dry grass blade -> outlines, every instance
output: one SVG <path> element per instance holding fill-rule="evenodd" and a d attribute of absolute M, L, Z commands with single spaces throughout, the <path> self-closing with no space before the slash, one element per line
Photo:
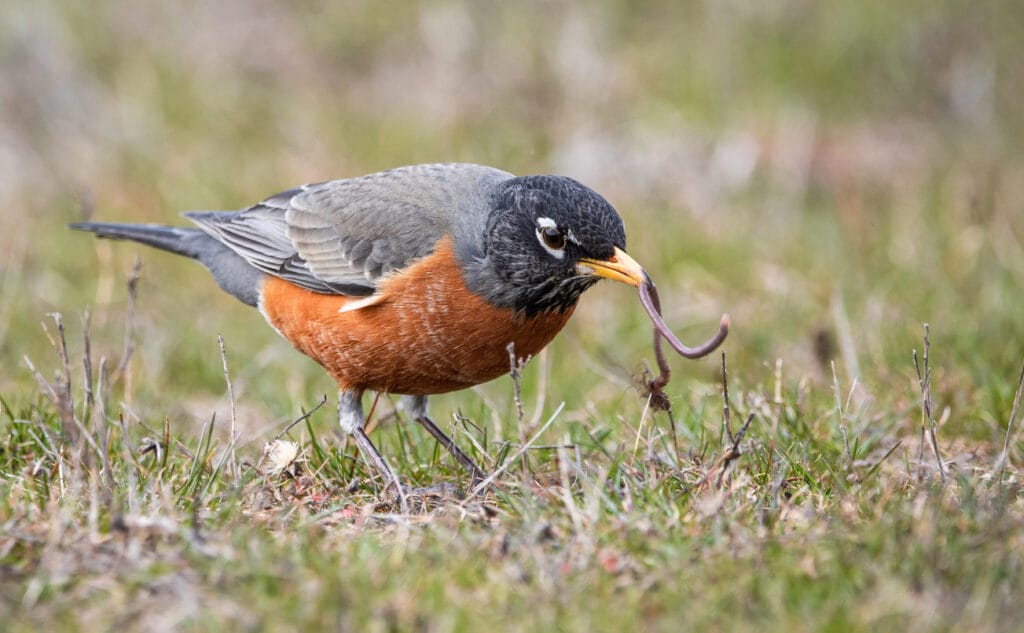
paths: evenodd
<path fill-rule="evenodd" d="M 526 453 L 553 422 L 565 407 L 565 403 L 563 401 L 536 433 L 499 467 L 470 491 L 460 505 L 464 506 L 471 500 L 482 492 L 516 460 Z"/>
<path fill-rule="evenodd" d="M 53 313 L 49 315 L 55 321 L 58 339 L 53 339 L 44 323 L 43 328 L 51 344 L 60 361 L 60 372 L 57 377 L 58 383 L 52 386 L 50 392 L 56 398 L 54 404 L 58 407 L 63 431 L 70 444 L 78 448 L 79 432 L 74 412 L 73 399 L 71 391 L 70 363 L 66 341 L 65 331 L 61 314 Z"/>
<path fill-rule="evenodd" d="M 1007 428 L 1003 447 L 997 460 L 995 468 L 996 472 L 996 479 L 1001 485 L 1006 464 L 1009 459 L 1009 448 L 1013 433 L 1014 423 L 1020 409 L 1022 394 L 1024 391 L 1024 364 L 1023 362 L 1010 414 L 1007 423 Z"/>
<path fill-rule="evenodd" d="M 927 430 L 933 450 L 941 481 L 944 485 L 946 480 L 945 470 L 937 441 L 935 421 L 932 414 L 931 393 L 930 389 L 931 383 L 931 376 L 929 362 L 930 343 L 929 334 L 929 324 L 924 323 L 924 340 L 923 371 L 918 359 L 917 351 L 913 350 L 913 357 L 922 395 L 922 454 L 923 452 L 923 439 L 927 423 Z"/>
<path fill-rule="evenodd" d="M 239 476 L 238 465 L 236 454 L 237 432 L 237 415 L 235 395 L 230 375 L 228 364 L 224 339 L 222 335 L 218 333 L 217 338 L 221 357 L 224 376 L 229 397 L 230 406 L 229 446 L 226 453 L 230 456 L 228 467 L 234 478 L 237 486 Z"/>
<path fill-rule="evenodd" d="M 884 462 L 903 444 L 902 440 L 897 440 L 882 456 L 876 463 L 872 465 L 861 479 L 862 482 L 866 480 L 876 473 Z"/>
<path fill-rule="evenodd" d="M 43 323 L 43 329 L 60 361 L 60 368 L 54 383 L 46 380 L 26 355 L 24 361 L 40 386 L 57 409 L 64 437 L 78 458 L 89 460 L 88 454 L 84 450 L 84 445 L 88 444 L 102 461 L 106 461 L 96 441 L 85 427 L 74 411 L 74 401 L 71 389 L 71 372 L 65 332 L 61 315 L 55 313 L 50 315 L 57 325 L 58 338 L 54 339 Z"/>
<path fill-rule="evenodd" d="M 852 454 L 849 440 L 849 436 L 846 425 L 844 409 L 839 383 L 834 361 L 830 362 L 833 381 L 833 389 L 836 405 L 839 428 L 842 436 L 845 450 L 848 458 L 852 464 L 854 459 Z"/>
<path fill-rule="evenodd" d="M 91 352 L 91 342 L 89 333 L 91 320 L 88 308 L 84 312 L 81 318 L 81 322 L 83 335 L 83 346 L 82 361 L 84 374 L 83 379 L 84 393 L 85 401 L 84 405 L 85 417 L 91 416 L 94 403 L 93 378 L 93 372 Z"/>
<path fill-rule="evenodd" d="M 324 394 L 320 402 L 315 405 L 309 412 L 305 412 L 298 418 L 290 423 L 280 432 L 275 436 L 274 440 L 279 440 L 297 425 L 306 420 L 307 420 L 323 406 L 326 404 L 328 398 L 326 394 Z M 373 404 L 376 406 L 377 400 L 375 399 Z"/>
<path fill-rule="evenodd" d="M 110 379 L 110 384 L 115 384 L 123 379 L 125 383 L 125 400 L 130 406 L 132 392 L 131 383 L 130 362 L 135 352 L 134 329 L 134 316 L 138 290 L 138 282 L 141 276 L 142 263 L 140 258 L 136 257 L 126 282 L 128 292 L 125 316 L 124 349 L 122 356 Z"/>

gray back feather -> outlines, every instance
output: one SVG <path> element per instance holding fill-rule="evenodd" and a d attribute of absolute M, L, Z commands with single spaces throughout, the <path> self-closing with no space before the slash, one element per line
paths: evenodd
<path fill-rule="evenodd" d="M 398 168 L 357 178 L 313 184 L 282 192 L 244 210 L 233 212 L 192 212 L 185 215 L 257 269 L 317 292 L 358 296 L 373 294 L 378 278 L 432 252 L 441 236 L 452 235 L 458 245 L 460 259 L 482 257 L 482 241 L 495 186 L 513 175 L 492 168 L 468 164 L 429 164 Z"/>

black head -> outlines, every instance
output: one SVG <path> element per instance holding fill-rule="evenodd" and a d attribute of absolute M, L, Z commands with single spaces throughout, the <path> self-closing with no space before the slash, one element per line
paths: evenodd
<path fill-rule="evenodd" d="M 586 266 L 589 261 L 615 261 L 617 252 L 624 255 L 625 237 L 623 223 L 617 212 L 604 198 L 575 180 L 558 176 L 527 176 L 514 178 L 501 183 L 495 192 L 484 242 L 484 258 L 471 288 L 496 306 L 509 307 L 529 316 L 542 312 L 563 311 L 575 305 L 582 293 L 604 275 Z"/>

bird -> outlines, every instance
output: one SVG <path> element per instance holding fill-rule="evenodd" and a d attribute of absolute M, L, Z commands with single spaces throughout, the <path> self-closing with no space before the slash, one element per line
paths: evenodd
<path fill-rule="evenodd" d="M 185 212 L 193 227 L 87 221 L 70 224 L 70 228 L 93 233 L 102 238 L 129 240 L 196 260 L 208 270 L 221 289 L 260 312 L 271 327 L 298 350 L 316 361 L 338 384 L 338 422 L 374 469 L 401 492 L 397 474 L 367 435 L 362 402 L 364 391 L 400 395 L 400 405 L 468 471 L 475 486 L 487 475 L 428 415 L 427 397 L 484 383 L 510 372 L 510 349 L 516 362 L 525 361 L 542 350 L 568 322 L 582 294 L 603 278 L 639 287 L 650 277 L 626 251 L 624 224 L 618 212 L 604 197 L 572 178 L 556 175 L 517 176 L 496 168 L 466 163 L 436 163 L 400 167 L 359 177 L 308 184 L 286 190 L 241 210 Z"/>

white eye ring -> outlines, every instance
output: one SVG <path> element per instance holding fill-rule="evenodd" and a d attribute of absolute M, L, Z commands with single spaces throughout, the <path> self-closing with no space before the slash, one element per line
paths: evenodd
<path fill-rule="evenodd" d="M 565 253 L 566 237 L 564 233 L 557 228 L 556 222 L 549 218 L 545 217 L 541 217 L 537 219 L 537 225 L 536 234 L 539 242 L 546 251 L 552 256 L 559 260 L 564 259 Z"/>

